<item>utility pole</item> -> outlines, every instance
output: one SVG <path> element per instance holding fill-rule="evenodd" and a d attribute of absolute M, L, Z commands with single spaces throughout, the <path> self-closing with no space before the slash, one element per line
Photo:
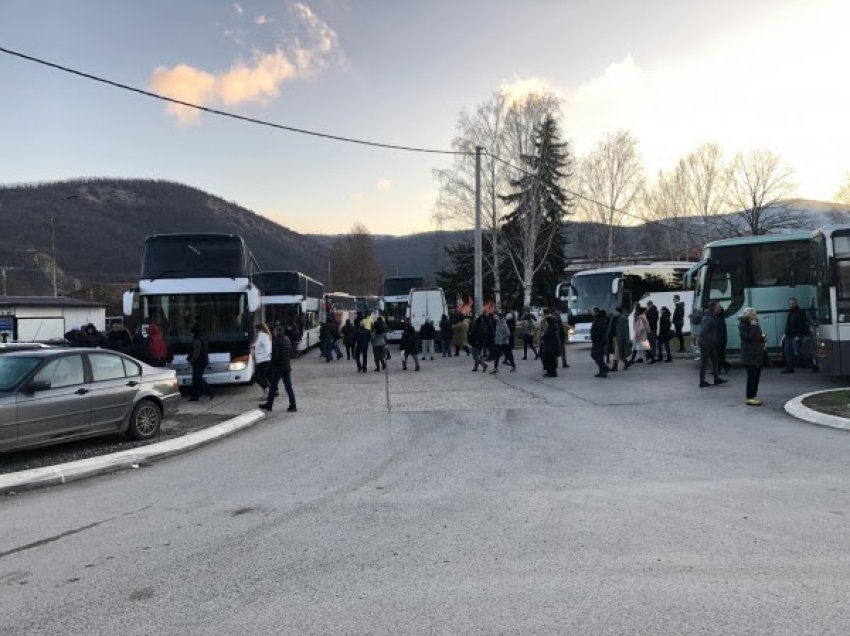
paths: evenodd
<path fill-rule="evenodd" d="M 68 196 L 51 199 L 49 206 L 50 234 L 51 238 L 52 277 L 53 287 L 53 296 L 58 297 L 57 273 L 56 264 L 55 237 L 55 220 L 53 210 L 53 204 L 58 201 L 66 201 L 72 199 L 77 198 L 77 195 L 68 195 Z"/>
<path fill-rule="evenodd" d="M 7 296 L 7 281 L 6 268 L 5 265 L 2 269 L 3 292 L 3 296 Z"/>
<path fill-rule="evenodd" d="M 482 239 L 481 216 L 481 156 L 484 149 L 482 146 L 476 146 L 475 196 L 475 207 L 474 262 L 474 298 L 473 319 L 482 313 L 483 307 Z"/>

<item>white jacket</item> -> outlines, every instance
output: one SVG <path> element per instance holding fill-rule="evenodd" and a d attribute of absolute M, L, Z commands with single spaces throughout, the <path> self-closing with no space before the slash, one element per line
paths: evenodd
<path fill-rule="evenodd" d="M 259 331 L 257 337 L 254 347 L 254 360 L 258 364 L 271 361 L 272 349 L 271 339 L 264 331 Z"/>

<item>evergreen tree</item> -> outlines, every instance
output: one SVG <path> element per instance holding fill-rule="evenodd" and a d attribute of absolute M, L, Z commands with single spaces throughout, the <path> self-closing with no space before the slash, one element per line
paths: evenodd
<path fill-rule="evenodd" d="M 505 202 L 514 206 L 503 229 L 511 265 L 522 290 L 523 306 L 530 306 L 533 301 L 538 304 L 551 304 L 554 299 L 554 288 L 562 276 L 565 263 L 564 250 L 564 221 L 574 203 L 564 189 L 566 179 L 572 175 L 573 159 L 566 142 L 561 142 L 557 122 L 550 114 L 538 125 L 533 154 L 522 156 L 525 174 L 510 183 L 515 191 L 502 197 Z"/>

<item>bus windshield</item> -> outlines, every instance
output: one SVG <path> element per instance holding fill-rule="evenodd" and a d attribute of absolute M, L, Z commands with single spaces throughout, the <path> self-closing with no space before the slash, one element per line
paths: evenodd
<path fill-rule="evenodd" d="M 408 295 L 411 289 L 425 286 L 425 282 L 424 278 L 418 277 L 394 277 L 385 279 L 384 284 L 384 296 L 395 296 Z"/>
<path fill-rule="evenodd" d="M 246 249 L 240 237 L 232 236 L 198 235 L 176 235 L 174 236 L 152 236 L 146 240 L 143 253 L 141 278 L 152 280 L 163 278 L 208 278 L 223 277 L 234 278 L 247 276 Z"/>
<path fill-rule="evenodd" d="M 303 295 L 304 293 L 301 277 L 298 272 L 262 272 L 255 276 L 254 281 L 263 294 L 269 296 L 290 296 Z"/>
<path fill-rule="evenodd" d="M 385 302 L 384 307 L 384 315 L 387 325 L 388 330 L 397 330 L 402 328 L 405 320 L 408 303 L 407 301 L 402 301 L 400 302 Z"/>
<path fill-rule="evenodd" d="M 614 279 L 620 276 L 620 272 L 606 272 L 593 274 L 573 276 L 570 284 L 574 291 L 575 296 L 570 298 L 569 306 L 571 318 L 590 315 L 592 307 L 598 307 L 610 313 L 613 308 L 613 303 L 616 297 L 612 293 L 612 284 Z"/>
<path fill-rule="evenodd" d="M 193 339 L 190 329 L 196 324 L 200 326 L 208 340 L 210 352 L 222 352 L 231 351 L 234 343 L 250 343 L 252 328 L 252 318 L 247 307 L 247 299 L 245 293 L 231 293 L 211 294 L 147 295 L 141 297 L 144 320 L 159 324 L 172 347 L 174 353 L 187 353 Z"/>

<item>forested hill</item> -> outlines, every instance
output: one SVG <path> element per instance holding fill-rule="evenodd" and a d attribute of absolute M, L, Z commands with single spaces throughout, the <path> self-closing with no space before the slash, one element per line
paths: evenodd
<path fill-rule="evenodd" d="M 52 294 L 52 268 L 49 218 L 51 210 L 55 218 L 56 256 L 60 293 L 94 285 L 128 283 L 138 279 L 143 240 L 154 233 L 197 232 L 231 233 L 243 236 L 263 270 L 286 269 L 299 270 L 321 279 L 327 271 L 327 249 L 316 242 L 235 204 L 194 188 L 173 182 L 150 180 L 92 179 L 45 184 L 0 187 L 0 268 L 4 268 L 8 294 Z"/>

